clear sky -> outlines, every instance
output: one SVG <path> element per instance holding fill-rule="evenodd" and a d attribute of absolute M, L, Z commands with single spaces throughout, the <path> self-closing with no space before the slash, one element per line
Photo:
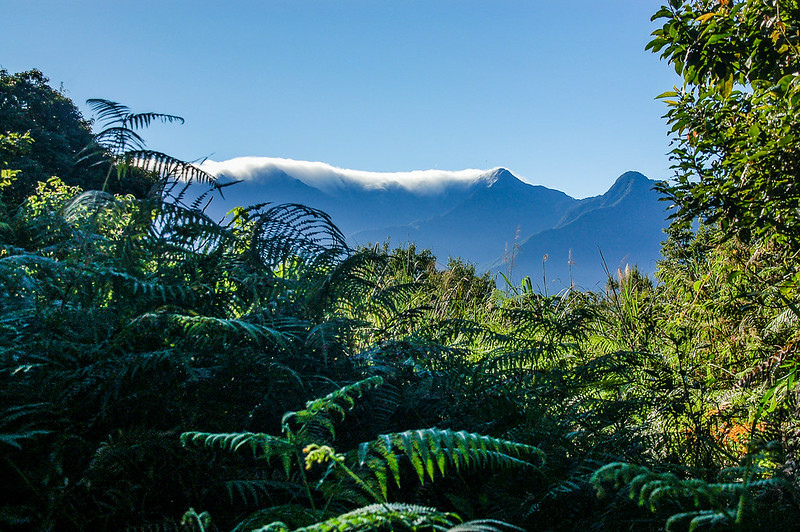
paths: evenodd
<path fill-rule="evenodd" d="M 176 1 L 0 0 L 0 67 L 12 72 L 39 68 L 89 115 L 84 100 L 96 97 L 122 102 L 136 111 L 164 112 L 184 116 L 187 124 L 153 127 L 146 135 L 150 147 L 184 159 L 223 159 L 251 155 L 326 162 L 339 167 L 375 171 L 506 167 L 526 181 L 557 188 L 579 198 L 603 193 L 622 172 L 635 169 L 656 180 L 670 177 L 664 105 L 653 98 L 678 82 L 669 65 L 644 49 L 655 26 L 649 19 L 665 0 L 278 0 Z"/>

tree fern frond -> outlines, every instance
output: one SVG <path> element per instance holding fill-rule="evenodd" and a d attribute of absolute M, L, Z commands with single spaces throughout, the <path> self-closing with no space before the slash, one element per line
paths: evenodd
<path fill-rule="evenodd" d="M 101 147 L 106 149 L 115 155 L 120 155 L 131 149 L 144 149 L 146 144 L 144 138 L 135 131 L 130 128 L 121 125 L 119 126 L 110 126 L 105 128 L 100 132 L 95 135 L 95 140 Z M 91 158 L 105 155 L 103 149 L 87 151 L 81 160 L 87 160 Z"/>
<path fill-rule="evenodd" d="M 12 447 L 21 451 L 22 447 L 21 442 L 34 438 L 41 435 L 48 434 L 52 431 L 48 430 L 25 430 L 23 431 L 18 431 L 11 433 L 4 433 L 0 432 L 0 446 L 4 445 Z"/>
<path fill-rule="evenodd" d="M 289 267 L 295 259 L 305 260 L 315 257 L 325 257 L 327 253 L 339 254 L 348 250 L 345 237 L 332 222 L 329 216 L 321 211 L 303 205 L 293 204 L 286 204 L 273 207 L 262 213 L 256 215 L 250 240 L 250 252 L 269 268 Z"/>
<path fill-rule="evenodd" d="M 262 433 L 243 432 L 239 433 L 208 433 L 194 431 L 181 433 L 180 440 L 184 447 L 195 446 L 202 446 L 208 448 L 216 448 L 230 452 L 238 452 L 249 448 L 255 458 L 262 458 L 266 460 L 276 457 L 280 458 L 288 475 L 290 470 L 292 457 L 296 450 L 294 445 L 285 439 Z"/>
<path fill-rule="evenodd" d="M 242 521 L 238 523 L 232 532 L 252 532 L 258 530 L 287 531 L 291 529 L 301 530 L 304 526 L 311 525 L 323 517 L 320 511 L 312 510 L 297 504 L 286 504 L 262 509 L 252 514 Z"/>
<path fill-rule="evenodd" d="M 373 376 L 338 389 L 323 397 L 307 402 L 304 410 L 284 414 L 282 424 L 286 430 L 287 423 L 292 420 L 304 426 L 312 420 L 317 420 L 321 417 L 328 418 L 333 412 L 337 413 L 343 418 L 346 410 L 352 409 L 355 405 L 355 398 L 361 397 L 366 391 L 379 386 L 384 382 L 380 376 Z M 328 427 L 333 435 L 333 424 L 324 423 Z"/>
<path fill-rule="evenodd" d="M 294 499 L 304 497 L 305 493 L 301 486 L 294 482 L 277 481 L 273 480 L 247 479 L 241 480 L 229 480 L 224 482 L 224 486 L 230 502 L 233 503 L 240 500 L 249 505 L 258 506 L 263 506 L 262 502 L 265 497 L 268 501 L 272 501 L 271 492 L 278 492 L 286 493 Z"/>
<path fill-rule="evenodd" d="M 142 129 L 148 127 L 152 122 L 157 121 L 164 123 L 177 123 L 182 124 L 185 122 L 183 118 L 179 116 L 160 113 L 147 112 L 145 113 L 140 113 L 128 114 L 125 118 L 124 122 L 126 126 L 135 129 Z"/>
<path fill-rule="evenodd" d="M 106 208 L 118 201 L 113 195 L 107 192 L 94 190 L 90 191 L 86 191 L 71 199 L 62 209 L 62 214 L 68 222 L 73 222 L 82 214 L 86 212 L 96 212 Z"/>
<path fill-rule="evenodd" d="M 399 526 L 413 530 L 423 529 L 446 530 L 454 525 L 459 519 L 455 514 L 439 511 L 433 508 L 408 504 L 392 503 L 370 505 L 332 518 L 322 522 L 296 529 L 294 532 L 335 532 L 376 530 L 385 528 L 394 529 Z M 257 530 L 264 532 L 271 530 L 290 530 L 284 524 L 284 528 L 266 526 Z"/>
<path fill-rule="evenodd" d="M 473 520 L 462 523 L 448 529 L 447 532 L 501 532 L 511 530 L 523 532 L 523 529 L 502 521 L 490 519 L 480 519 L 478 520 Z"/>
<path fill-rule="evenodd" d="M 110 123 L 120 123 L 130 128 L 137 129 L 148 127 L 153 121 L 160 121 L 164 123 L 168 123 L 177 122 L 183 124 L 185 120 L 178 116 L 166 114 L 149 112 L 145 113 L 131 113 L 130 108 L 122 104 L 105 99 L 93 98 L 86 101 L 89 107 L 96 115 L 99 121 Z"/>
<path fill-rule="evenodd" d="M 122 104 L 105 99 L 95 98 L 87 99 L 86 103 L 97 116 L 98 120 L 112 122 L 122 121 L 124 117 L 130 114 L 130 108 Z"/>
<path fill-rule="evenodd" d="M 753 473 L 758 474 L 758 467 L 751 465 L 739 468 L 742 480 L 737 482 L 710 483 L 700 479 L 681 479 L 671 473 L 654 473 L 645 467 L 626 463 L 611 463 L 600 468 L 590 477 L 600 498 L 607 494 L 605 484 L 610 484 L 617 488 L 627 488 L 629 498 L 654 512 L 658 510 L 662 501 L 667 500 L 675 503 L 693 506 L 695 510 L 686 510 L 672 515 L 667 521 L 666 529 L 671 531 L 676 524 L 689 522 L 689 529 L 694 531 L 698 526 L 741 523 L 745 512 L 749 509 L 746 502 L 752 499 L 752 491 L 765 488 L 785 486 L 785 482 L 778 478 L 757 478 L 751 481 L 748 477 Z"/>
<path fill-rule="evenodd" d="M 214 339 L 218 340 L 225 337 L 234 337 L 247 338 L 258 344 L 267 343 L 283 348 L 287 347 L 287 339 L 281 332 L 266 326 L 247 322 L 243 320 L 230 318 L 218 318 L 210 316 L 189 316 L 178 314 L 170 314 L 169 319 L 181 326 L 187 335 L 203 343 Z"/>
<path fill-rule="evenodd" d="M 711 529 L 720 528 L 731 525 L 735 522 L 735 512 L 733 515 L 723 510 L 703 510 L 699 511 L 683 512 L 672 515 L 668 518 L 665 524 L 665 530 L 668 532 L 675 530 L 679 530 L 677 526 L 682 525 L 688 521 L 688 530 L 692 532 L 702 527 Z"/>
<path fill-rule="evenodd" d="M 538 447 L 463 431 L 457 432 L 432 428 L 381 435 L 374 441 L 362 443 L 359 447 L 358 455 L 361 467 L 367 467 L 377 474 L 381 489 L 385 494 L 387 489 L 385 482 L 390 473 L 399 487 L 400 481 L 400 465 L 398 454 L 407 458 L 411 463 L 420 483 L 424 484 L 427 478 L 433 481 L 437 475 L 446 476 L 453 467 L 457 471 L 467 467 L 505 468 L 518 467 L 526 468 L 544 465 L 544 454 Z"/>
<path fill-rule="evenodd" d="M 549 361 L 552 355 L 552 351 L 544 347 L 533 347 L 533 348 L 518 350 L 510 350 L 501 349 L 497 355 L 490 356 L 482 361 L 482 366 L 489 372 L 505 372 L 511 370 L 521 370 L 526 369 L 531 370 L 538 369 L 542 369 L 543 364 L 541 363 L 543 359 Z"/>
<path fill-rule="evenodd" d="M 161 152 L 147 149 L 136 149 L 125 152 L 124 164 L 155 174 L 162 178 L 170 178 L 186 182 L 214 183 L 216 177 L 192 163 L 181 160 Z"/>

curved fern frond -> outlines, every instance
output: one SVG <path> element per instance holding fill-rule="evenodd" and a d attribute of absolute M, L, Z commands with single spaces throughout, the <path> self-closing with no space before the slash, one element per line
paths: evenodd
<path fill-rule="evenodd" d="M 446 530 L 454 525 L 459 520 L 455 514 L 439 511 L 433 508 L 409 504 L 393 503 L 369 505 L 310 526 L 294 529 L 294 532 L 309 532 L 360 531 L 386 529 L 394 529 L 401 527 L 413 530 L 423 529 Z M 275 523 L 258 529 L 261 532 L 284 530 L 290 530 L 284 523 Z"/>
<path fill-rule="evenodd" d="M 31 439 L 41 435 L 49 434 L 51 430 L 38 429 L 34 428 L 37 422 L 26 418 L 39 416 L 44 412 L 46 412 L 49 405 L 44 403 L 38 403 L 15 406 L 12 406 L 0 411 L 0 449 L 5 445 L 21 450 L 22 448 L 21 442 Z"/>
<path fill-rule="evenodd" d="M 748 508 L 746 502 L 752 499 L 752 493 L 754 489 L 779 487 L 785 483 L 779 478 L 757 478 L 751 481 L 749 477 L 754 473 L 758 474 L 760 468 L 743 467 L 731 468 L 738 471 L 737 481 L 712 483 L 699 479 L 681 479 L 671 473 L 654 473 L 645 467 L 627 463 L 610 463 L 595 471 L 590 480 L 595 486 L 599 497 L 607 496 L 606 485 L 611 484 L 616 489 L 627 488 L 629 498 L 654 512 L 658 510 L 662 501 L 667 500 L 676 503 L 691 504 L 695 509 L 673 514 L 666 523 L 666 530 L 672 530 L 674 526 L 688 522 L 690 531 L 700 526 L 740 523 L 744 517 L 744 513 Z"/>
<path fill-rule="evenodd" d="M 143 113 L 132 113 L 129 107 L 119 103 L 105 99 L 95 98 L 87 99 L 86 103 L 96 115 L 99 121 L 110 124 L 117 123 L 132 129 L 139 129 L 147 127 L 157 120 L 163 123 L 171 123 L 175 122 L 183 124 L 185 120 L 179 116 L 160 113 L 149 112 Z"/>
<path fill-rule="evenodd" d="M 95 141 L 102 147 L 98 150 L 88 152 L 81 160 L 88 159 L 103 154 L 102 149 L 106 149 L 113 154 L 120 155 L 131 149 L 144 149 L 146 144 L 144 138 L 135 131 L 129 128 L 122 126 L 112 126 L 105 128 L 95 136 Z"/>
<path fill-rule="evenodd" d="M 170 314 L 169 319 L 182 327 L 187 335 L 201 342 L 208 341 L 218 341 L 230 336 L 249 339 L 258 344 L 269 343 L 279 347 L 287 347 L 287 340 L 283 333 L 272 328 L 238 319 L 229 319 L 206 316 L 188 316 L 176 314 Z"/>
<path fill-rule="evenodd" d="M 388 489 L 387 481 L 390 474 L 399 488 L 401 484 L 401 477 L 399 456 L 403 456 L 410 461 L 420 483 L 424 484 L 427 479 L 434 481 L 437 475 L 446 476 L 453 468 L 457 471 L 469 467 L 504 468 L 523 467 L 521 468 L 538 467 L 544 464 L 544 453 L 534 446 L 464 431 L 459 432 L 432 428 L 428 429 L 381 435 L 374 441 L 362 443 L 359 447 L 358 455 L 361 466 L 372 470 L 385 497 Z"/>
<path fill-rule="evenodd" d="M 506 530 L 511 530 L 523 532 L 524 529 L 515 526 L 505 522 L 491 519 L 480 519 L 462 523 L 446 530 L 449 532 L 502 532 Z"/>
<path fill-rule="evenodd" d="M 90 145 L 88 153 L 82 159 L 88 159 L 103 154 L 102 149 L 107 150 L 115 158 L 119 158 L 132 151 L 145 149 L 145 140 L 135 131 L 150 126 L 153 122 L 172 123 L 184 123 L 183 118 L 173 115 L 149 112 L 143 113 L 132 113 L 128 107 L 119 103 L 104 99 L 88 99 L 87 104 L 92 110 L 97 118 L 103 125 L 103 129 L 95 135 L 95 140 L 102 150 L 93 150 Z"/>
<path fill-rule="evenodd" d="M 332 222 L 329 216 L 321 211 L 300 204 L 284 204 L 270 208 L 265 212 L 254 216 L 255 221 L 250 238 L 250 253 L 261 263 L 271 269 L 280 268 L 280 273 L 285 276 L 290 275 L 296 265 L 312 261 L 322 266 L 326 260 L 330 260 L 349 250 L 344 235 Z"/>
<path fill-rule="evenodd" d="M 287 531 L 299 527 L 310 525 L 318 521 L 324 517 L 320 511 L 307 508 L 297 504 L 283 504 L 285 505 L 274 506 L 260 510 L 252 514 L 242 521 L 238 523 L 232 532 L 251 532 L 256 530 Z"/>
<path fill-rule="evenodd" d="M 291 458 L 296 450 L 294 445 L 285 439 L 262 433 L 243 432 L 239 433 L 207 433 L 195 431 L 181 433 L 180 439 L 181 443 L 184 447 L 195 446 L 202 446 L 206 448 L 218 449 L 230 452 L 238 452 L 249 449 L 254 457 L 267 460 L 278 457 L 281 461 L 288 476 L 291 468 Z"/>
<path fill-rule="evenodd" d="M 673 515 L 666 521 L 665 528 L 666 531 L 679 530 L 675 527 L 682 525 L 688 521 L 688 530 L 692 532 L 701 527 L 705 528 L 714 529 L 718 527 L 722 528 L 731 525 L 735 520 L 735 516 L 724 511 L 712 510 L 704 510 L 702 511 L 695 511 L 678 513 Z"/>
<path fill-rule="evenodd" d="M 217 178 L 192 163 L 184 161 L 160 152 L 141 148 L 141 149 L 127 151 L 122 162 L 129 166 L 153 173 L 162 178 L 170 178 L 188 182 L 213 183 Z"/>
<path fill-rule="evenodd" d="M 93 190 L 83 192 L 70 200 L 62 209 L 62 214 L 68 222 L 75 222 L 83 213 L 92 213 L 100 211 L 115 204 L 117 200 L 114 195 L 107 192 Z"/>
<path fill-rule="evenodd" d="M 338 389 L 323 397 L 307 402 L 304 410 L 293 412 L 288 412 L 283 416 L 282 423 L 285 431 L 289 430 L 288 423 L 291 419 L 305 427 L 310 421 L 318 421 L 322 418 L 329 418 L 330 414 L 337 413 L 344 419 L 345 411 L 355 407 L 355 398 L 359 398 L 367 391 L 383 384 L 383 379 L 378 376 L 373 376 Z M 334 434 L 333 424 L 323 420 L 323 424 L 330 432 L 332 437 Z"/>

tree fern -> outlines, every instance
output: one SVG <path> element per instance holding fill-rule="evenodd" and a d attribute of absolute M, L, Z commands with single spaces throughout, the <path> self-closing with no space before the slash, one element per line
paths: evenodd
<path fill-rule="evenodd" d="M 215 178 L 195 165 L 175 158 L 163 153 L 147 149 L 145 141 L 138 131 L 156 122 L 169 123 L 183 123 L 183 118 L 173 115 L 149 112 L 141 113 L 134 113 L 126 106 L 106 99 L 89 99 L 87 103 L 104 127 L 95 137 L 96 144 L 85 149 L 83 160 L 95 160 L 98 165 L 106 155 L 110 156 L 113 165 L 109 169 L 109 173 L 115 168 L 119 179 L 125 178 L 132 169 L 138 169 L 158 177 L 159 181 L 169 178 L 200 181 L 211 183 Z"/>

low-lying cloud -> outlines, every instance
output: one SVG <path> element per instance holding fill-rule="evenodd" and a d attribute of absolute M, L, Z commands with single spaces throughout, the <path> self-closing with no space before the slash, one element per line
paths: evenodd
<path fill-rule="evenodd" d="M 374 190 L 386 189 L 399 187 L 418 194 L 437 194 L 450 187 L 468 186 L 482 179 L 490 179 L 493 170 L 469 169 L 457 171 L 435 170 L 421 170 L 402 172 L 374 172 L 339 168 L 320 162 L 297 161 L 289 159 L 261 157 L 241 157 L 219 162 L 208 160 L 202 164 L 202 169 L 216 176 L 223 176 L 233 179 L 254 182 L 265 179 L 277 171 L 283 172 L 314 188 L 329 192 L 355 184 L 365 189 Z"/>

